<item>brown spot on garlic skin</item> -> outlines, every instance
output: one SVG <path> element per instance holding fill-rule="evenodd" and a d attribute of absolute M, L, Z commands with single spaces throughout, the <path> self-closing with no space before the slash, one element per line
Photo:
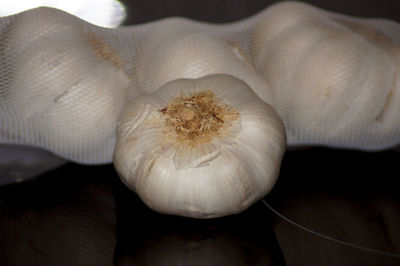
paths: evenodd
<path fill-rule="evenodd" d="M 349 28 L 353 31 L 358 34 L 366 40 L 376 45 L 383 47 L 387 49 L 391 49 L 395 47 L 389 37 L 383 32 L 379 29 L 369 26 L 371 27 L 366 27 L 366 25 L 364 21 L 362 22 L 349 20 L 345 20 L 337 19 L 337 22 Z"/>
<path fill-rule="evenodd" d="M 239 113 L 232 108 L 216 99 L 214 94 L 211 90 L 207 90 L 184 97 L 182 94 L 178 97 L 174 99 L 165 107 L 158 111 L 164 116 L 166 129 L 163 133 L 167 135 L 167 137 L 177 144 L 186 144 L 194 148 L 198 144 L 211 141 L 213 138 L 220 137 L 224 130 L 230 127 L 235 120 L 239 117 Z"/>
<path fill-rule="evenodd" d="M 98 57 L 109 62 L 115 67 L 120 69 L 123 65 L 123 62 L 119 55 L 117 51 L 105 43 L 97 36 L 92 32 L 85 32 L 85 37 L 87 41 Z"/>
<path fill-rule="evenodd" d="M 383 120 L 383 117 L 385 113 L 389 107 L 389 105 L 391 101 L 393 93 L 393 90 L 392 90 L 387 94 L 384 105 L 383 107 L 375 118 L 375 121 L 379 121 Z"/>
<path fill-rule="evenodd" d="M 392 80 L 391 89 L 387 95 L 384 104 L 382 108 L 378 113 L 375 118 L 375 121 L 382 121 L 384 117 L 385 114 L 389 108 L 391 104 L 393 97 L 393 95 L 398 85 L 397 83 L 400 70 L 399 59 L 400 61 L 400 50 L 397 48 L 393 48 L 393 50 L 392 50 L 395 60 L 395 67 Z"/>
<path fill-rule="evenodd" d="M 150 175 L 150 174 L 154 166 L 155 160 L 157 159 L 153 158 L 148 167 L 146 171 L 146 176 L 145 174 L 146 178 Z"/>

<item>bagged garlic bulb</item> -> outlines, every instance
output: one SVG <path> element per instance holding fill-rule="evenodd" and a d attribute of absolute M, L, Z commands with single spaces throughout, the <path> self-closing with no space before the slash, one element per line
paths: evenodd
<path fill-rule="evenodd" d="M 195 79 L 179 79 L 168 83 L 153 93 L 137 97 L 126 106 L 119 120 L 116 146 L 114 156 L 114 165 L 122 180 L 135 191 L 150 208 L 162 213 L 201 218 L 217 217 L 241 212 L 254 202 L 267 194 L 273 187 L 279 174 L 280 164 L 285 148 L 285 135 L 283 123 L 271 106 L 262 101 L 253 92 L 246 83 L 230 75 L 218 74 Z"/>
<path fill-rule="evenodd" d="M 289 145 L 296 144 L 319 144 L 370 150 L 387 148 L 397 144 L 400 137 L 400 124 L 398 118 L 400 111 L 399 69 L 400 56 L 399 41 L 389 35 L 400 31 L 400 26 L 392 21 L 359 19 L 327 12 L 302 3 L 289 2 L 274 5 L 269 8 L 257 25 L 254 34 L 257 62 L 272 90 L 274 99 L 273 104 L 285 123 Z"/>
<path fill-rule="evenodd" d="M 217 37 L 203 31 L 207 30 L 211 31 L 211 27 L 201 27 L 197 24 L 192 24 L 193 30 L 179 20 L 171 20 L 167 23 L 155 26 L 145 41 L 143 47 L 144 51 L 141 59 L 145 67 L 139 70 L 143 70 L 138 76 L 142 81 L 143 87 L 147 92 L 151 92 L 157 89 L 167 82 L 180 78 L 198 78 L 207 75 L 221 73 L 232 75 L 246 82 L 256 93 L 261 99 L 269 103 L 272 99 L 270 90 L 267 83 L 259 76 L 255 72 L 250 62 L 251 61 L 242 51 L 238 42 L 230 42 L 223 38 Z M 151 77 L 148 77 L 147 73 L 152 73 Z M 219 30 L 216 26 L 214 30 Z"/>
<path fill-rule="evenodd" d="M 12 123 L 4 129 L 12 134 L 19 131 L 19 135 L 13 135 L 13 141 L 26 144 L 33 144 L 47 149 L 65 158 L 82 163 L 103 163 L 111 161 L 115 140 L 115 131 L 118 118 L 128 95 L 127 88 L 130 83 L 130 79 L 120 67 L 118 59 L 107 46 L 93 33 L 84 31 L 78 21 L 71 20 L 65 13 L 46 8 L 34 10 L 41 16 L 35 16 L 35 11 L 25 16 L 17 17 L 14 23 L 10 25 L 11 32 L 5 51 L 14 51 L 13 55 L 25 59 L 13 62 L 13 78 L 10 85 L 8 100 L 1 103 L 1 108 L 8 110 L 15 110 L 21 123 Z M 65 24 L 61 23 L 64 17 L 68 19 Z M 4 119 L 13 119 L 13 116 L 5 116 Z M 50 17 L 45 17 L 43 12 L 48 13 Z M 10 60 L 14 59 L 9 55 Z"/>

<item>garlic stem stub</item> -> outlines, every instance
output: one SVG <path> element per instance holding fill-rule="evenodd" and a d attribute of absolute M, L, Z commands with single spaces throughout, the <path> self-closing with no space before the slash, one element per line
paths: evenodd
<path fill-rule="evenodd" d="M 278 177 L 282 157 L 285 151 L 286 139 L 283 123 L 272 107 L 260 99 L 244 81 L 226 74 L 217 74 L 194 79 L 179 79 L 171 81 L 152 93 L 135 98 L 125 107 L 118 124 L 117 140 L 114 156 L 114 165 L 121 178 L 130 188 L 134 190 L 149 207 L 161 213 L 198 218 L 210 218 L 239 213 L 264 196 L 272 189 Z"/>

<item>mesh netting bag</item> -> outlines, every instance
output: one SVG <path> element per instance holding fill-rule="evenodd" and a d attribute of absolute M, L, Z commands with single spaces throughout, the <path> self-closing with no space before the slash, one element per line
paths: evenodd
<path fill-rule="evenodd" d="M 167 82 L 179 78 L 194 78 L 217 73 L 230 74 L 246 82 L 261 99 L 274 107 L 285 124 L 288 146 L 305 145 L 319 145 L 368 150 L 377 150 L 393 147 L 400 142 L 399 59 L 400 25 L 392 21 L 381 19 L 360 19 L 324 11 L 305 4 L 288 2 L 277 4 L 250 18 L 238 22 L 220 25 L 197 22 L 181 18 L 171 18 L 141 25 L 108 29 L 95 26 L 59 10 L 48 8 L 38 8 L 0 19 L 0 143 L 29 145 L 42 148 L 71 161 L 87 164 L 108 163 L 112 161 L 119 115 L 129 100 L 140 94 L 154 91 Z"/>

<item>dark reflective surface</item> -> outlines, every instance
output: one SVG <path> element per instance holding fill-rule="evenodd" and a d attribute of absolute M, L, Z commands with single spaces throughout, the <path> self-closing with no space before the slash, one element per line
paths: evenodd
<path fill-rule="evenodd" d="M 398 265 L 400 260 L 350 248 L 321 238 L 289 224 L 275 215 L 260 201 L 241 214 L 212 220 L 198 220 L 158 214 L 147 208 L 136 195 L 124 186 L 118 178 L 112 166 L 92 167 L 69 164 L 35 180 L 0 188 L 0 261 L 2 265 L 221 265 Z M 280 212 L 304 226 L 335 238 L 367 247 L 396 253 L 400 253 L 400 200 L 397 181 L 399 177 L 398 164 L 400 155 L 396 152 L 366 153 L 316 148 L 286 153 L 283 162 L 281 176 L 275 188 L 265 199 Z"/>
<path fill-rule="evenodd" d="M 114 248 L 116 241 L 116 212 L 113 188 L 115 181 L 112 167 L 85 167 L 72 164 L 68 164 L 35 180 L 0 188 L 0 265 L 112 265 Z"/>
<path fill-rule="evenodd" d="M 267 199 L 269 203 L 286 216 L 298 223 L 320 233 L 348 242 L 370 248 L 400 254 L 400 201 L 398 180 L 400 176 L 398 168 L 400 153 L 393 151 L 374 153 L 316 148 L 314 149 L 286 153 L 277 185 Z M 321 265 L 399 265 L 400 260 L 354 249 L 323 239 L 291 225 L 277 218 L 273 227 L 288 265 Z"/>
<path fill-rule="evenodd" d="M 128 190 L 119 180 L 112 166 L 84 166 L 69 164 L 34 180 L 10 186 L 0 187 L 0 265 L 234 265 L 400 265 L 400 260 L 354 249 L 323 239 L 291 225 L 274 215 L 259 201 L 243 214 L 212 220 L 197 220 L 161 215 L 149 210 L 134 193 Z M 304 226 L 335 238 L 371 248 L 400 254 L 400 201 L 398 180 L 400 176 L 399 168 L 400 153 L 393 151 L 373 153 L 316 148 L 286 153 L 277 185 L 265 199 L 281 213 Z M 252 15 L 275 1 L 197 1 L 193 2 L 183 1 L 129 1 L 127 23 L 137 23 L 174 15 L 186 16 L 205 21 L 223 22 L 232 21 Z M 338 12 L 361 16 L 380 16 L 399 20 L 395 1 L 332 1 L 307 1 L 319 6 Z"/>

